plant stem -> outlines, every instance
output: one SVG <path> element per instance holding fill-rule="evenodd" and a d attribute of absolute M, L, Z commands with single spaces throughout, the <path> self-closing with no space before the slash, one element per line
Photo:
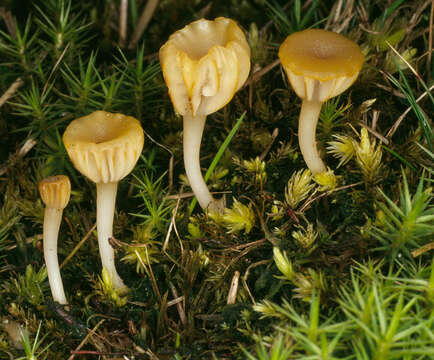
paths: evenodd
<path fill-rule="evenodd" d="M 113 277 L 113 283 L 115 289 L 126 287 L 116 270 L 114 259 L 114 251 L 108 240 L 112 237 L 113 222 L 117 189 L 117 182 L 115 183 L 97 183 L 97 223 L 98 241 L 102 265 Z"/>
<path fill-rule="evenodd" d="M 63 209 L 59 209 L 47 207 L 45 209 L 43 231 L 43 243 L 45 264 L 46 264 L 49 282 L 53 298 L 53 300 L 61 304 L 67 304 L 66 296 L 65 295 L 61 276 L 59 267 L 57 251 L 58 234 L 62 217 Z"/>
<path fill-rule="evenodd" d="M 183 120 L 183 143 L 184 163 L 187 177 L 191 187 L 202 209 L 206 209 L 215 201 L 207 187 L 207 186 L 203 178 L 200 166 L 200 148 L 203 131 L 206 119 L 206 116 L 199 115 L 195 116 L 188 115 L 184 115 Z"/>
<path fill-rule="evenodd" d="M 136 45 L 149 23 L 150 22 L 159 2 L 159 0 L 148 0 L 144 9 L 142 15 L 141 15 L 136 28 L 132 36 L 132 38 L 129 45 L 129 49 L 133 49 Z"/>
<path fill-rule="evenodd" d="M 121 0 L 120 6 L 119 27 L 119 47 L 123 48 L 125 45 L 127 30 L 127 20 L 128 4 L 128 0 Z"/>
<path fill-rule="evenodd" d="M 316 128 L 322 105 L 322 102 L 303 100 L 299 120 L 298 135 L 300 148 L 304 159 L 308 167 L 311 171 L 313 175 L 327 171 L 326 168 L 320 157 L 317 149 L 315 135 L 316 137 Z"/>

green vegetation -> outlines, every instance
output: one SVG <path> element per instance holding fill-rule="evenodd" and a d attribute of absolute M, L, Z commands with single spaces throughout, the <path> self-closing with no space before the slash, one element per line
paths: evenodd
<path fill-rule="evenodd" d="M 290 359 L 421 360 L 434 358 L 434 286 L 433 123 L 434 107 L 433 2 L 396 0 L 337 1 L 233 0 L 161 0 L 138 41 L 133 41 L 148 0 L 107 0 L 85 1 L 59 0 L 5 1 L 0 4 L 0 359 Z M 201 148 L 201 161 L 210 189 L 216 198 L 226 196 L 227 207 L 223 214 L 206 214 L 196 205 L 184 173 L 182 154 L 182 119 L 174 113 L 158 63 L 158 50 L 172 32 L 201 17 L 211 19 L 219 16 L 231 17 L 243 27 L 252 50 L 252 72 L 246 84 L 226 107 L 208 117 Z M 359 77 L 350 89 L 322 106 L 316 139 L 322 157 L 338 177 L 336 187 L 331 190 L 307 170 L 298 146 L 297 125 L 301 104 L 276 60 L 278 48 L 289 33 L 311 27 L 323 28 L 343 34 L 358 43 L 367 58 Z M 129 291 L 127 295 L 116 290 L 109 274 L 101 269 L 95 226 L 96 188 L 72 166 L 60 137 L 71 120 L 97 110 L 123 113 L 139 119 L 145 131 L 145 147 L 134 172 L 119 184 L 112 244 L 115 249 L 117 268 Z M 42 251 L 43 205 L 36 186 L 41 179 L 59 174 L 69 175 L 72 185 L 71 201 L 65 209 L 59 235 L 59 261 L 69 307 L 62 307 L 52 302 Z M 121 16 L 126 14 L 127 26 L 119 25 Z"/>

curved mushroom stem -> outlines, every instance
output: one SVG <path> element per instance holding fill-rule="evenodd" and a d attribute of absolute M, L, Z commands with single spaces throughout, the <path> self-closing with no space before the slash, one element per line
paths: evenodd
<path fill-rule="evenodd" d="M 202 209 L 208 209 L 214 211 L 220 211 L 224 206 L 224 201 L 214 199 L 211 194 L 203 178 L 200 166 L 200 148 L 202 136 L 206 119 L 206 115 L 200 115 L 194 116 L 188 115 L 184 115 L 183 120 L 183 144 L 184 164 L 188 180 L 193 191 Z"/>
<path fill-rule="evenodd" d="M 303 100 L 299 120 L 298 135 L 300 148 L 304 159 L 308 167 L 311 171 L 313 175 L 324 172 L 326 171 L 326 167 L 321 159 L 317 149 L 315 135 L 316 137 L 316 128 L 322 105 L 322 103 L 318 101 Z"/>
<path fill-rule="evenodd" d="M 57 251 L 58 234 L 62 217 L 63 209 L 59 209 L 48 207 L 46 207 L 44 215 L 43 234 L 43 242 L 44 258 L 47 269 L 48 277 L 53 299 L 55 301 L 61 304 L 67 304 L 66 296 L 65 295 L 61 276 L 59 267 Z"/>
<path fill-rule="evenodd" d="M 108 240 L 112 237 L 113 222 L 117 189 L 117 183 L 97 183 L 97 226 L 99 249 L 103 268 L 106 268 L 109 273 L 113 276 L 113 284 L 115 289 L 126 288 L 126 287 L 116 270 L 114 258 L 114 251 Z"/>

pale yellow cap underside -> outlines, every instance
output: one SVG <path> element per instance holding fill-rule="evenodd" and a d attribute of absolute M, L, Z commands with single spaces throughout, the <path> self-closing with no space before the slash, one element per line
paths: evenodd
<path fill-rule="evenodd" d="M 357 77 L 364 62 L 364 56 L 357 44 L 341 35 L 333 32 L 317 29 L 311 29 L 291 34 L 282 44 L 279 50 L 279 58 L 288 76 L 290 83 L 299 97 L 310 100 L 323 101 L 338 95 L 350 87 Z"/>
<path fill-rule="evenodd" d="M 227 18 L 220 17 L 212 21 L 201 19 L 194 22 L 171 35 L 168 40 L 161 48 L 159 54 L 161 66 L 165 81 L 169 89 L 169 94 L 176 111 L 181 115 L 208 115 L 220 109 L 230 101 L 238 89 L 246 82 L 250 69 L 250 49 L 242 31 L 234 21 Z"/>
<path fill-rule="evenodd" d="M 134 167 L 141 153 L 144 143 L 144 139 L 143 130 L 138 120 L 132 117 L 117 113 L 117 114 L 110 113 L 103 111 L 97 111 L 87 116 L 79 118 L 71 122 L 66 129 L 63 138 L 64 144 L 70 158 L 76 168 L 84 175 L 96 183 L 102 183 L 117 182 L 130 173 Z"/>
<path fill-rule="evenodd" d="M 68 177 L 64 175 L 59 175 L 55 176 L 49 177 L 40 181 L 38 186 L 41 198 L 46 206 L 50 208 L 63 209 L 66 207 L 70 199 L 71 187 L 70 181 Z"/>

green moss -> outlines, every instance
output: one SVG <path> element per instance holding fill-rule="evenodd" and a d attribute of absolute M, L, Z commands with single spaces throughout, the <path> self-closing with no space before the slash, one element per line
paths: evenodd
<path fill-rule="evenodd" d="M 427 55 L 431 5 L 414 2 L 369 0 L 363 2 L 256 0 L 186 1 L 162 0 L 136 48 L 119 48 L 119 1 L 78 2 L 65 0 L 7 1 L 0 13 L 0 94 L 6 101 L 0 101 L 0 319 L 11 319 L 22 325 L 25 350 L 15 347 L 16 343 L 0 325 L 0 359 L 18 358 L 55 359 L 66 358 L 94 328 L 76 357 L 93 358 L 87 351 L 127 358 L 206 359 L 429 359 L 434 357 L 433 266 L 434 211 L 432 198 L 433 138 L 432 130 L 433 98 L 434 61 Z M 158 49 L 172 32 L 200 17 L 230 16 L 242 25 L 252 49 L 252 69 L 260 76 L 236 94 L 228 106 L 208 117 L 201 150 L 201 165 L 214 170 L 208 175 L 212 190 L 225 193 L 228 208 L 224 214 L 211 216 L 194 207 L 182 162 L 182 121 L 173 111 L 157 58 Z M 277 59 L 277 49 L 288 33 L 314 26 L 340 32 L 358 42 L 367 58 L 361 74 L 350 90 L 323 106 L 317 133 L 318 148 L 333 171 L 336 183 L 327 187 L 316 184 L 307 171 L 298 146 L 297 126 L 300 103 L 279 66 L 265 68 Z M 67 156 L 60 136 L 71 120 L 99 109 L 128 114 L 139 119 L 146 133 L 144 151 L 132 175 L 120 184 L 113 240 L 119 272 L 130 290 L 128 294 L 116 294 L 102 274 L 95 229 L 95 187 L 77 172 Z M 37 192 L 37 181 L 54 174 L 68 174 L 72 182 L 71 202 L 64 212 L 59 239 L 59 261 L 76 252 L 61 270 L 69 309 L 53 304 L 45 272 L 41 242 L 43 208 Z M 147 1 L 128 1 L 127 41 L 132 36 Z M 236 294 L 234 304 L 228 304 L 229 291 Z"/>

